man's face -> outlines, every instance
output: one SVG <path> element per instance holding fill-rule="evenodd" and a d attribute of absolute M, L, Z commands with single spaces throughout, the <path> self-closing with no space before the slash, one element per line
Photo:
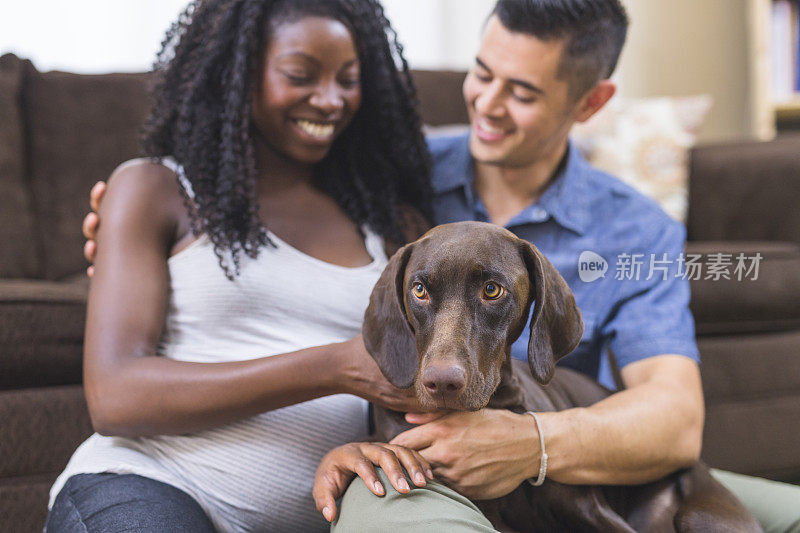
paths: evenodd
<path fill-rule="evenodd" d="M 469 72 L 463 86 L 463 92 L 471 122 L 470 148 L 473 156 L 480 163 L 511 167 L 525 167 L 552 156 L 562 149 L 577 115 L 578 103 L 570 97 L 568 79 L 559 79 L 558 72 L 564 45 L 564 40 L 542 41 L 530 35 L 511 32 L 504 27 L 497 16 L 492 16 L 487 23 L 475 64 Z"/>

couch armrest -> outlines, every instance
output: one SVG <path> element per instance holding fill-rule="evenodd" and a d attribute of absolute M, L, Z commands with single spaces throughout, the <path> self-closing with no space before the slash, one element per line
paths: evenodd
<path fill-rule="evenodd" d="M 4 430 L 0 435 L 0 478 L 4 478 L 56 473 L 62 471 L 77 446 L 93 432 L 82 387 L 77 385 L 59 387 L 42 387 L 9 391 L 0 391 L 0 415 L 4 423 Z"/>
<path fill-rule="evenodd" d="M 691 307 L 695 317 L 701 361 L 701 371 L 706 407 L 703 458 L 709 465 L 727 470 L 792 482 L 800 482 L 800 461 L 796 451 L 800 445 L 800 427 L 795 422 L 800 416 L 800 375 L 796 371 L 800 349 L 800 253 L 800 245 L 785 242 L 704 241 L 687 243 L 686 253 L 704 255 L 703 264 L 708 264 L 711 254 L 729 254 L 735 264 L 738 253 L 751 258 L 757 253 L 762 255 L 757 279 L 747 275 L 740 282 L 734 274 L 727 279 L 706 279 L 706 273 L 691 281 L 692 297 Z"/>
<path fill-rule="evenodd" d="M 0 418 L 3 424 L 0 433 L 0 521 L 7 531 L 41 531 L 46 517 L 49 490 L 58 474 L 62 471 L 77 446 L 92 433 L 92 429 L 81 385 L 63 387 L 46 387 L 9 391 L 0 391 Z"/>
<path fill-rule="evenodd" d="M 52 282 L 28 280 L 0 280 L 0 390 L 81 383 L 83 342 L 86 305 L 87 283 L 83 281 L 69 282 Z"/>
<path fill-rule="evenodd" d="M 691 287 L 691 308 L 695 319 L 697 335 L 733 335 L 749 333 L 765 333 L 800 330 L 800 245 L 785 242 L 713 241 L 696 241 L 687 243 L 686 251 L 687 259 L 694 254 L 702 256 L 701 264 L 705 267 L 701 272 L 689 272 Z M 730 263 L 725 269 L 729 279 L 709 277 L 709 267 L 718 253 L 720 259 L 729 259 Z M 759 255 L 757 270 L 735 272 L 741 254 L 746 268 L 755 267 L 755 257 Z"/>
<path fill-rule="evenodd" d="M 697 147 L 691 153 L 689 188 L 688 240 L 759 240 L 800 242 L 800 169 L 800 135 L 782 137 L 770 142 L 746 142 Z"/>

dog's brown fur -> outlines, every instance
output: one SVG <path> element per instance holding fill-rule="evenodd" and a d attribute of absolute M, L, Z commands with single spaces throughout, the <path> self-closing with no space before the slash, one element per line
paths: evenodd
<path fill-rule="evenodd" d="M 572 293 L 563 278 L 535 246 L 494 225 L 475 222 L 440 225 L 394 254 L 372 293 L 363 328 L 365 345 L 389 381 L 399 388 L 415 387 L 420 402 L 430 408 L 476 410 L 486 406 L 517 411 L 551 411 L 591 405 L 611 393 L 585 376 L 563 369 L 555 370 L 556 362 L 576 348 L 584 327 Z M 699 463 L 692 468 L 677 472 L 652 483 L 638 486 L 574 486 L 548 480 L 540 488 L 525 483 L 506 496 L 495 500 L 476 502 L 498 530 L 511 531 L 761 531 L 751 514 Z M 387 441 L 409 427 L 399 413 L 376 408 L 375 424 L 379 440 Z M 525 326 L 531 305 L 535 306 L 529 326 L 528 365 L 510 359 L 510 348 Z M 502 286 L 505 292 L 494 300 L 481 293 L 488 282 Z M 411 288 L 421 282 L 427 297 L 416 297 Z"/>

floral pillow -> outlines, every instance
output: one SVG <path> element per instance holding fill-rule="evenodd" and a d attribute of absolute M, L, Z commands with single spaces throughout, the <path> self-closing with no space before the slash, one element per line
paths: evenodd
<path fill-rule="evenodd" d="M 688 204 L 688 175 L 689 151 L 696 141 L 696 134 L 712 105 L 711 96 L 701 95 L 691 97 L 630 99 L 615 98 L 587 122 L 575 125 L 571 133 L 572 140 L 587 160 L 593 165 L 623 180 L 644 194 L 656 200 L 667 213 L 676 220 L 685 221 Z"/>

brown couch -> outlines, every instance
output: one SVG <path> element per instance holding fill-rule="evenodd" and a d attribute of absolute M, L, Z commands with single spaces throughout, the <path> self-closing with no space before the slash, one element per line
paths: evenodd
<path fill-rule="evenodd" d="M 80 223 L 87 209 L 87 191 L 95 181 L 105 178 L 118 163 L 137 154 L 136 132 L 147 110 L 146 74 L 79 75 L 61 72 L 40 73 L 29 63 L 9 54 L 0 58 L 0 253 L 0 531 L 37 531 L 43 524 L 48 489 L 78 443 L 91 433 L 81 388 L 81 358 L 86 288 Z M 762 252 L 759 281 L 696 282 L 693 286 L 693 303 L 703 361 L 702 369 L 708 407 L 704 457 L 713 466 L 797 482 L 800 477 L 800 288 L 800 139 L 786 139 L 770 142 L 696 148 L 692 156 L 689 234 L 693 250 Z M 439 125 L 466 121 L 460 92 L 461 73 L 416 72 L 426 123 Z"/>

